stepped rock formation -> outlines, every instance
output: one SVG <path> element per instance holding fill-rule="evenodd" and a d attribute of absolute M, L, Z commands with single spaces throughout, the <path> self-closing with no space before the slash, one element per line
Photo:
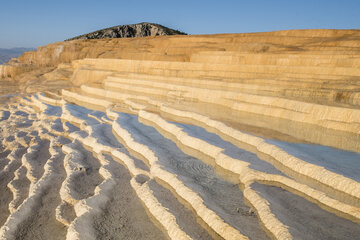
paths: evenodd
<path fill-rule="evenodd" d="M 3 96 L 18 87 L 17 96 L 1 97 L 0 126 L 0 210 L 0 239 L 260 239 L 357 239 L 360 234 L 360 78 L 360 30 L 293 30 L 279 32 L 185 36 L 164 36 L 137 38 L 78 40 L 54 43 L 25 54 L 0 67 L 2 80 L 10 90 L 2 90 Z"/>

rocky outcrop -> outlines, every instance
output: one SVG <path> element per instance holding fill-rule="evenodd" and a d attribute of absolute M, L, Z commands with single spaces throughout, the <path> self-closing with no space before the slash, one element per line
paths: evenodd
<path fill-rule="evenodd" d="M 186 35 L 186 34 L 177 30 L 171 29 L 163 26 L 159 24 L 149 23 L 137 23 L 139 24 L 124 25 L 116 26 L 104 29 L 99 30 L 91 33 L 81 35 L 67 40 L 68 41 L 80 39 L 93 39 L 114 38 L 125 38 L 142 37 L 153 36 L 176 35 Z"/>

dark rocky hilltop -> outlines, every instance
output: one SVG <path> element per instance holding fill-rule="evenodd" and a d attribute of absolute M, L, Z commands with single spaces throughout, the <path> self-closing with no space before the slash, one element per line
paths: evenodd
<path fill-rule="evenodd" d="M 65 40 L 67 41 L 79 39 L 93 39 L 114 38 L 121 38 L 142 37 L 149 36 L 172 35 L 186 35 L 186 33 L 176 30 L 168 28 L 159 24 L 149 23 L 139 23 L 137 24 L 125 25 L 121 25 L 108 28 L 99 30 L 91 33 L 85 34 L 72 38 Z"/>

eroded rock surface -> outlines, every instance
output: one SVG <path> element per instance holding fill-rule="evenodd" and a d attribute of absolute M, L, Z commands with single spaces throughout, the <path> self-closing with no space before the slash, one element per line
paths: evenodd
<path fill-rule="evenodd" d="M 360 184 L 358 175 L 360 156 L 359 62 L 360 56 L 360 33 L 355 30 L 300 30 L 266 33 L 192 36 L 170 36 L 151 38 L 81 40 L 52 44 L 24 55 L 1 69 L 9 85 L 1 88 L 0 129 L 0 239 L 50 239 L 54 233 L 57 239 L 345 239 L 356 239 L 360 230 Z"/>
<path fill-rule="evenodd" d="M 67 40 L 88 39 L 93 39 L 114 38 L 119 38 L 140 37 L 153 36 L 176 35 L 186 35 L 185 33 L 162 26 L 162 25 L 150 23 L 138 23 L 140 24 L 122 25 L 113 27 L 100 30 L 90 33 L 82 35 L 69 39 Z"/>

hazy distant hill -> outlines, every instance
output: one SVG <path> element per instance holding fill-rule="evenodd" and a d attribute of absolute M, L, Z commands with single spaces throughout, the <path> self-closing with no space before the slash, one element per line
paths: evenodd
<path fill-rule="evenodd" d="M 31 48 L 14 48 L 8 49 L 0 48 L 0 64 L 1 64 L 8 62 L 11 58 L 17 57 L 21 55 L 26 51 L 31 51 L 35 49 Z"/>
<path fill-rule="evenodd" d="M 94 32 L 78 36 L 67 40 L 67 41 L 71 40 L 82 39 L 92 39 L 113 38 L 117 38 L 140 37 L 150 36 L 169 35 L 186 35 L 186 33 L 176 30 L 168 28 L 159 24 L 149 23 L 139 23 L 137 24 L 125 25 L 121 25 L 108 28 L 99 30 Z"/>

